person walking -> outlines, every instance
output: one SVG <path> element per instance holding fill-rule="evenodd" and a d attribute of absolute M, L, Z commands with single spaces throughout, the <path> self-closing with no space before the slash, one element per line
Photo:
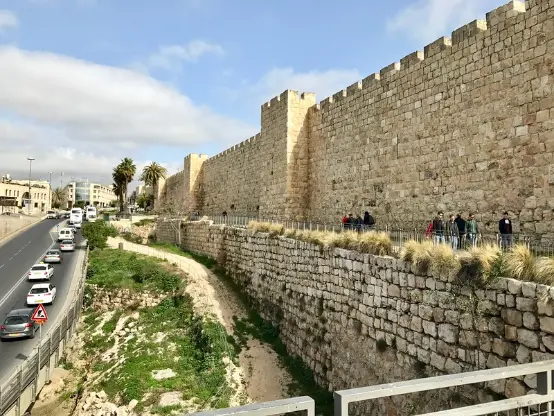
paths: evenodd
<path fill-rule="evenodd" d="M 458 249 L 460 240 L 460 233 L 459 228 L 454 215 L 450 215 L 449 220 L 446 225 L 446 235 L 448 236 L 451 246 L 455 253 Z"/>
<path fill-rule="evenodd" d="M 368 229 L 372 229 L 373 228 L 375 224 L 375 220 L 373 216 L 367 211 L 364 213 L 364 217 L 363 221 L 364 227 Z"/>
<path fill-rule="evenodd" d="M 443 244 L 445 241 L 445 235 L 444 237 L 445 226 L 443 218 L 443 213 L 439 211 L 432 224 L 432 233 L 435 246 L 442 242 Z"/>
<path fill-rule="evenodd" d="M 455 220 L 459 231 L 459 236 L 458 247 L 456 248 L 461 249 L 465 245 L 466 235 L 466 221 L 462 218 L 461 213 L 458 213 Z"/>
<path fill-rule="evenodd" d="M 503 214 L 503 218 L 499 222 L 500 243 L 501 249 L 507 249 L 511 247 L 512 243 L 512 236 L 513 232 L 511 219 L 509 218 L 509 214 L 506 210 Z"/>
<path fill-rule="evenodd" d="M 470 212 L 468 221 L 466 222 L 466 226 L 467 238 L 471 247 L 476 247 L 477 241 L 477 237 L 479 233 L 479 229 L 478 224 L 475 218 L 475 214 Z"/>

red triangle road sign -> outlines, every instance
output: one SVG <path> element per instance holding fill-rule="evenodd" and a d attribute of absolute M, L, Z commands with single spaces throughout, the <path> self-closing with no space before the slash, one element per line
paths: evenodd
<path fill-rule="evenodd" d="M 46 310 L 42 304 L 39 304 L 35 310 L 31 318 L 33 321 L 38 322 L 44 322 L 48 320 L 48 318 Z"/>

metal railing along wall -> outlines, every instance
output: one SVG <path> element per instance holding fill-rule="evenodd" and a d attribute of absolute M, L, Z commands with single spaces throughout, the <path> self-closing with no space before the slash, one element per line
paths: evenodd
<path fill-rule="evenodd" d="M 76 330 L 76 325 L 80 317 L 83 302 L 88 254 L 88 249 L 86 249 L 82 263 L 76 267 L 80 267 L 80 276 L 79 283 L 74 292 L 67 295 L 72 297 L 71 304 L 55 327 L 42 336 L 42 340 L 27 359 L 11 374 L 0 381 L 0 416 L 9 413 L 22 416 L 30 404 L 34 403 L 36 397 L 50 376 L 50 370 L 57 365 L 62 355 L 62 350 Z M 22 403 L 22 395 L 31 387 L 30 403 Z M 40 375 L 42 371 L 46 371 L 45 377 Z"/>
<path fill-rule="evenodd" d="M 339 233 L 345 231 L 356 231 L 360 232 L 381 231 L 388 233 L 397 251 L 401 249 L 405 242 L 412 240 L 421 241 L 433 239 L 434 235 L 426 233 L 426 227 L 401 228 L 390 224 L 381 224 L 371 227 L 360 225 L 345 226 L 339 223 L 330 224 L 304 221 L 295 221 L 261 217 L 220 215 L 210 216 L 189 215 L 188 218 L 192 221 L 197 221 L 203 218 L 207 218 L 215 224 L 241 228 L 246 228 L 251 221 L 277 224 L 281 224 L 287 229 L 293 229 L 311 231 L 331 231 Z M 512 235 L 508 245 L 504 245 L 500 234 L 477 234 L 473 241 L 466 237 L 462 237 L 458 248 L 463 249 L 491 244 L 500 246 L 504 248 L 518 244 L 525 244 L 536 255 L 554 257 L 554 242 L 549 243 L 534 241 L 532 237 L 522 233 Z M 444 242 L 449 243 L 449 238 L 445 235 Z"/>

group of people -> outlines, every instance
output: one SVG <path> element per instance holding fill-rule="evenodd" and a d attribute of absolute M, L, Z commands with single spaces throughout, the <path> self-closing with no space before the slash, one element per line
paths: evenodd
<path fill-rule="evenodd" d="M 365 211 L 363 219 L 359 214 L 355 217 L 351 214 L 345 215 L 342 220 L 342 225 L 345 230 L 351 230 L 359 232 L 363 230 L 369 230 L 375 227 L 375 220 L 373 216 L 367 211 Z"/>
<path fill-rule="evenodd" d="M 468 244 L 474 247 L 476 246 L 478 237 L 481 235 L 479 229 L 474 213 L 470 213 L 467 220 L 463 218 L 461 214 L 451 214 L 445 222 L 443 212 L 439 211 L 433 220 L 429 225 L 426 234 L 427 237 L 432 237 L 435 244 L 444 243 L 448 242 L 455 251 L 464 247 Z M 504 212 L 503 217 L 498 224 L 500 239 L 500 244 L 503 249 L 511 247 L 512 241 L 512 223 L 510 218 L 508 212 Z"/>

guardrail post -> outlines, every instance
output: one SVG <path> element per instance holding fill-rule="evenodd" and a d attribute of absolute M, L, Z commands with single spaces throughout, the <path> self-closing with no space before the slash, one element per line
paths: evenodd
<path fill-rule="evenodd" d="M 333 393 L 334 399 L 334 410 L 333 415 L 336 416 L 348 416 L 348 406 L 349 404 L 339 392 L 335 392 Z"/>
<path fill-rule="evenodd" d="M 553 394 L 554 389 L 553 387 L 554 383 L 554 373 L 551 369 L 547 371 L 543 372 L 537 374 L 537 393 L 543 395 Z M 545 414 L 549 416 L 554 416 L 554 412 L 552 402 L 547 402 L 547 410 Z"/>

